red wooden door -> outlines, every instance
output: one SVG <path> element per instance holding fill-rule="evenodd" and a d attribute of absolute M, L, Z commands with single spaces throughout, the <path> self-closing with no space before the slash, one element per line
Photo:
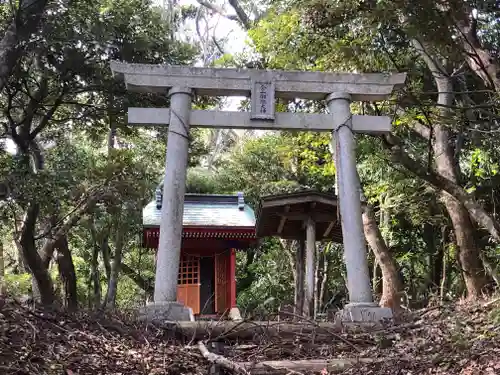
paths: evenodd
<path fill-rule="evenodd" d="M 217 254 L 215 258 L 215 308 L 216 312 L 220 314 L 224 314 L 228 308 L 227 294 L 228 268 L 228 258 L 226 253 L 221 254 Z"/>
<path fill-rule="evenodd" d="M 177 291 L 177 301 L 191 308 L 194 314 L 200 314 L 200 261 L 199 256 L 184 254 L 182 254 L 179 266 L 178 284 Z"/>

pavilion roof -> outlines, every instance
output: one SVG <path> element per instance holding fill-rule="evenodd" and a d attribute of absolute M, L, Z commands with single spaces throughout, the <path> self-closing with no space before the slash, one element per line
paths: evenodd
<path fill-rule="evenodd" d="M 256 218 L 253 209 L 244 202 L 243 196 L 240 192 L 238 195 L 219 195 L 197 194 L 185 194 L 183 221 L 183 227 L 219 228 L 246 229 L 255 227 Z M 159 227 L 161 216 L 161 207 L 158 207 L 159 198 L 147 204 L 143 211 L 143 227 Z"/>
<path fill-rule="evenodd" d="M 257 218 L 256 231 L 258 237 L 277 236 L 286 239 L 295 239 L 297 240 L 305 238 L 305 229 L 304 222 L 307 217 L 312 217 L 316 224 L 316 241 L 328 240 L 339 243 L 343 243 L 341 224 L 337 214 L 338 202 L 336 195 L 312 190 L 299 191 L 299 192 L 266 196 L 261 198 L 260 203 L 257 209 Z"/>

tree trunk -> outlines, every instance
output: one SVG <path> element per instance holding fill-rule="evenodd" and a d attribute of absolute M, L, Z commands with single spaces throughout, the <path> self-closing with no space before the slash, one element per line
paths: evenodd
<path fill-rule="evenodd" d="M 367 241 L 375 256 L 378 263 L 379 263 L 382 273 L 383 290 L 380 305 L 385 307 L 389 307 L 396 311 L 400 308 L 401 298 L 400 294 L 401 288 L 399 281 L 396 263 L 393 258 L 382 236 L 374 215 L 372 205 L 366 204 L 362 217 L 363 219 L 364 233 Z"/>
<path fill-rule="evenodd" d="M 466 2 L 461 2 L 459 7 L 451 9 L 446 9 L 453 17 L 456 25 L 459 31 L 459 40 L 461 40 L 465 59 L 470 67 L 483 81 L 486 86 L 494 88 L 496 91 L 500 91 L 500 66 L 495 56 L 483 46 L 478 36 L 477 20 L 473 15 L 473 8 Z"/>
<path fill-rule="evenodd" d="M 101 246 L 101 248 L 103 263 L 105 269 L 107 282 L 108 280 L 108 283 L 111 277 L 111 257 L 109 245 L 109 238 L 108 234 L 106 234 L 103 239 Z"/>
<path fill-rule="evenodd" d="M 328 276 L 328 271 L 329 261 L 328 254 L 329 252 L 325 246 L 323 253 L 323 268 L 322 279 L 320 285 L 320 289 L 318 301 L 318 311 L 321 311 L 323 307 L 325 292 L 327 286 Z M 331 246 L 331 243 L 328 245 L 326 246 Z"/>
<path fill-rule="evenodd" d="M 441 176 L 459 186 L 458 179 L 459 171 L 455 170 L 457 165 L 451 143 L 452 133 L 445 122 L 450 121 L 453 114 L 451 108 L 454 102 L 453 89 L 453 83 L 444 65 L 430 55 L 429 49 L 421 42 L 414 39 L 413 43 L 422 58 L 426 63 L 434 78 L 438 90 L 439 120 L 440 124 L 435 124 L 433 129 L 435 138 L 432 142 L 436 169 Z M 486 282 L 484 271 L 479 256 L 479 251 L 475 242 L 473 226 L 466 208 L 448 192 L 442 191 L 442 199 L 451 219 L 459 252 L 459 258 L 469 298 L 473 299 L 479 297 Z"/>
<path fill-rule="evenodd" d="M 291 241 L 280 239 L 280 242 L 285 253 L 287 257 L 290 266 L 291 272 L 292 270 L 293 285 L 296 285 L 297 276 L 296 271 L 296 263 L 294 257 L 294 252 L 293 250 L 295 246 L 295 241 Z"/>
<path fill-rule="evenodd" d="M 441 236 L 442 240 L 441 244 L 442 254 L 441 281 L 440 279 L 440 298 L 441 304 L 444 300 L 444 298 L 447 288 L 447 279 L 449 254 L 448 243 L 448 235 L 449 231 L 447 227 L 448 226 L 444 226 L 441 231 Z"/>
<path fill-rule="evenodd" d="M 428 271 L 428 275 L 427 288 L 431 294 L 435 293 L 439 287 L 441 275 L 442 261 L 442 246 L 437 246 L 435 232 L 436 234 L 436 229 L 433 225 L 429 223 L 425 223 L 423 227 L 423 239 L 426 245 L 427 253 L 429 261 Z"/>
<path fill-rule="evenodd" d="M 117 230 L 115 240 L 115 250 L 111 267 L 110 277 L 108 281 L 108 286 L 105 301 L 103 306 L 112 309 L 116 308 L 116 298 L 118 286 L 118 280 L 121 269 L 123 246 L 124 248 L 124 236 L 125 224 L 120 221 L 117 226 Z"/>
<path fill-rule="evenodd" d="M 383 292 L 383 286 L 381 281 L 382 275 L 381 277 L 381 272 L 376 256 L 373 261 L 372 278 L 372 285 L 374 292 L 377 296 L 381 296 Z"/>
<path fill-rule="evenodd" d="M 48 2 L 47 0 L 20 0 L 18 7 L 17 14 L 13 15 L 10 25 L 8 26 L 0 43 L 0 92 L 3 91 L 12 72 L 22 54 L 25 43 L 38 28 L 40 24 L 44 10 Z"/>
<path fill-rule="evenodd" d="M 74 266 L 73 259 L 69 247 L 68 241 L 66 236 L 63 236 L 59 241 L 57 245 L 57 255 L 56 260 L 58 265 L 59 271 L 64 287 L 64 296 L 65 306 L 70 310 L 76 310 L 78 306 L 76 272 Z"/>
<path fill-rule="evenodd" d="M 488 212 L 473 196 L 465 191 L 462 187 L 437 173 L 436 171 L 423 165 L 418 161 L 410 157 L 404 149 L 403 143 L 401 139 L 393 134 L 384 135 L 385 145 L 391 150 L 391 161 L 403 166 L 411 173 L 432 185 L 437 189 L 445 191 L 451 195 L 465 206 L 469 213 L 476 223 L 485 228 L 496 241 L 500 244 L 500 224 L 493 215 Z"/>
<path fill-rule="evenodd" d="M 468 297 L 470 299 L 475 299 L 481 296 L 483 287 L 486 285 L 486 278 L 479 255 L 479 251 L 475 245 L 473 228 L 467 210 L 457 201 L 452 197 L 447 194 L 444 198 L 444 202 L 452 221 L 455 234 L 456 242 L 458 249 L 458 259 L 461 266 Z"/>
<path fill-rule="evenodd" d="M 39 212 L 39 204 L 31 202 L 28 206 L 22 228 L 19 242 L 21 246 L 24 260 L 28 266 L 33 277 L 36 283 L 36 291 L 39 293 L 40 301 L 43 305 L 47 306 L 53 304 L 55 300 L 55 298 L 52 281 L 47 269 L 44 266 L 35 245 L 35 234 L 36 222 Z"/>
<path fill-rule="evenodd" d="M 318 302 L 319 304 L 318 297 L 319 280 L 320 266 L 320 246 L 316 246 L 315 249 L 315 260 L 314 281 L 313 306 L 313 312 L 312 316 L 315 320 L 318 312 Z"/>
<path fill-rule="evenodd" d="M 91 295 L 89 295 L 90 306 L 95 309 L 99 308 L 101 301 L 101 291 L 100 278 L 98 264 L 99 247 L 95 243 L 94 245 L 91 260 L 90 276 L 89 281 L 89 291 L 93 291 Z"/>
<path fill-rule="evenodd" d="M 4 250 L 2 238 L 0 238 L 0 296 L 1 296 L 5 295 L 6 291 L 5 279 L 5 267 L 4 254 Z"/>
<path fill-rule="evenodd" d="M 485 254 L 481 253 L 480 252 L 480 257 L 485 269 L 490 276 L 495 282 L 498 288 L 499 285 L 500 287 L 500 274 L 498 268 L 499 267 L 495 265 L 491 262 L 490 261 Z"/>

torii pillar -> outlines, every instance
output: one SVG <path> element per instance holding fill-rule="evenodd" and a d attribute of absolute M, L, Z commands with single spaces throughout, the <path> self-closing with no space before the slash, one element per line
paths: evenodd
<path fill-rule="evenodd" d="M 350 100 L 370 101 L 387 99 L 396 87 L 401 87 L 406 79 L 406 74 L 363 74 L 203 68 L 162 65 L 130 64 L 113 61 L 110 65 L 114 75 L 124 80 L 128 90 L 169 94 L 171 99 L 171 108 L 129 108 L 129 123 L 144 125 L 169 125 L 169 133 L 159 245 L 155 284 L 154 304 L 147 307 L 147 317 L 175 320 L 185 320 L 191 317 L 176 301 L 177 276 L 180 253 L 183 206 L 188 150 L 187 138 L 190 127 L 328 131 L 338 139 L 340 150 L 337 161 L 342 227 L 345 239 L 345 254 L 350 302 L 340 319 L 359 321 L 375 321 L 390 315 L 390 311 L 378 308 L 373 302 L 368 271 L 366 248 L 361 218 L 362 213 L 359 198 L 359 181 L 356 170 L 353 132 L 376 134 L 388 133 L 391 129 L 390 118 L 383 116 L 362 116 L 350 115 Z M 252 100 L 251 113 L 191 110 L 191 93 L 207 96 L 250 96 Z M 326 100 L 331 114 L 275 113 L 275 98 L 293 99 Z M 307 257 L 307 263 L 313 263 L 311 257 Z M 306 293 L 311 291 L 312 286 L 308 285 Z M 311 239 L 314 227 L 310 225 Z"/>

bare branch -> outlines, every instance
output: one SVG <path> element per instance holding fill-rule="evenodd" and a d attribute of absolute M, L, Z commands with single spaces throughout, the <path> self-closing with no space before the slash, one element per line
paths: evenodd
<path fill-rule="evenodd" d="M 241 5 L 238 0 L 229 0 L 229 4 L 233 7 L 239 19 L 245 30 L 249 30 L 252 26 L 252 23 L 249 17 L 241 6 Z"/>
<path fill-rule="evenodd" d="M 221 7 L 208 1 L 198 0 L 197 0 L 199 4 L 214 12 L 219 14 L 224 17 L 230 20 L 238 22 L 240 21 L 237 15 L 229 14 Z"/>

